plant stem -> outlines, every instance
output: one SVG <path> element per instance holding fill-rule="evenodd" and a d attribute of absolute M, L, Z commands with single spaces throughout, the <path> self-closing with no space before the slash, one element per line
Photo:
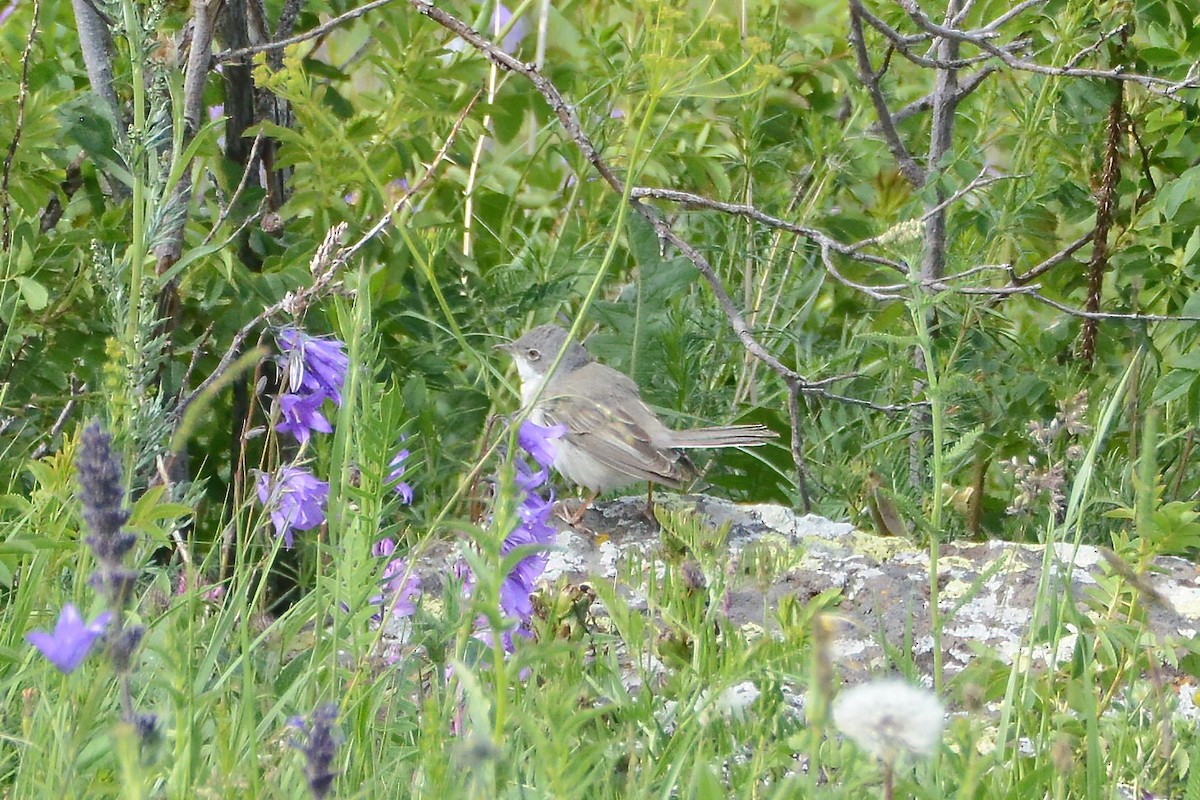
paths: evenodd
<path fill-rule="evenodd" d="M 914 302 L 910 303 L 910 309 L 926 374 L 926 395 L 929 401 L 929 421 L 932 439 L 931 467 L 932 471 L 932 496 L 929 521 L 930 622 L 932 645 L 934 691 L 940 694 L 943 682 L 942 624 L 939 606 L 938 567 L 943 505 L 944 446 L 945 430 L 944 398 L 939 379 L 939 371 L 928 322 L 927 307 L 930 298 L 923 290 L 916 288 Z"/>
<path fill-rule="evenodd" d="M 143 62 L 143 30 L 133 0 L 123 0 L 122 5 L 124 28 L 130 52 L 130 73 L 132 88 L 132 124 L 128 141 L 130 173 L 133 181 L 132 220 L 129 246 L 127 252 L 129 267 L 128 303 L 124 347 L 129 374 L 129 391 L 127 410 L 131 417 L 140 400 L 138 394 L 137 368 L 140 360 L 138 334 L 141 309 L 143 270 L 147 252 L 145 237 L 145 132 L 146 125 Z M 132 475 L 132 454 L 127 454 L 127 475 Z"/>

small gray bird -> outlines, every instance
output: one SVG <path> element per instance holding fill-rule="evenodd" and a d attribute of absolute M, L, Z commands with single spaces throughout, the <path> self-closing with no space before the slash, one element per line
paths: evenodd
<path fill-rule="evenodd" d="M 668 429 L 642 400 L 636 383 L 622 373 L 593 360 L 581 345 L 568 341 L 568 331 L 550 323 L 534 328 L 513 342 L 497 346 L 513 356 L 521 381 L 522 407 L 533 406 L 529 418 L 539 425 L 566 425 L 566 434 L 558 440 L 554 469 L 570 481 L 591 490 L 592 496 L 576 514 L 575 523 L 592 499 L 604 491 L 643 481 L 679 489 L 695 472 L 683 449 L 759 446 L 777 437 L 775 433 L 762 425 L 739 425 L 677 430 Z M 565 344 L 566 349 L 556 370 L 547 378 L 547 373 Z"/>

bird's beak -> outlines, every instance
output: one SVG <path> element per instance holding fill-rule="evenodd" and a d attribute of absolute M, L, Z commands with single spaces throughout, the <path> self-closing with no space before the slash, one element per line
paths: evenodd
<path fill-rule="evenodd" d="M 493 345 L 493 350 L 500 350 L 506 352 L 511 352 L 513 343 L 511 342 L 501 342 Z"/>

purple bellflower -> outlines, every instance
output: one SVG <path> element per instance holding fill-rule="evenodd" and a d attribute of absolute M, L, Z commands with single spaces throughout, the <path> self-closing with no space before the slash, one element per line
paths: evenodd
<path fill-rule="evenodd" d="M 544 483 L 546 476 L 543 471 L 553 463 L 557 450 L 557 440 L 565 434 L 567 429 L 564 424 L 547 427 L 526 420 L 518 430 L 518 443 L 521 448 L 526 451 L 543 470 L 542 478 L 537 485 Z"/>
<path fill-rule="evenodd" d="M 333 428 L 319 409 L 325 400 L 329 399 L 339 406 L 342 401 L 342 391 L 349 365 L 343 343 L 330 337 L 313 337 L 294 327 L 287 327 L 278 332 L 277 341 L 281 354 L 277 360 L 285 370 L 287 390 L 279 398 L 283 422 L 276 426 L 276 430 L 290 433 L 302 444 L 307 442 L 312 432 L 331 433 Z"/>
<path fill-rule="evenodd" d="M 85 623 L 76 607 L 68 602 L 63 608 L 52 633 L 39 630 L 32 631 L 26 635 L 26 639 L 36 648 L 63 674 L 70 674 L 82 663 L 98 638 L 103 634 L 106 627 L 113 617 L 113 613 L 109 611 L 102 612 L 91 623 Z"/>
<path fill-rule="evenodd" d="M 416 602 L 422 594 L 422 590 L 420 577 L 410 569 L 404 558 L 390 558 L 395 550 L 395 541 L 389 538 L 384 538 L 372 546 L 372 556 L 390 559 L 385 566 L 381 576 L 381 584 L 383 593 L 372 600 L 390 611 L 395 618 L 412 617 L 416 610 Z"/>
<path fill-rule="evenodd" d="M 313 337 L 296 328 L 291 327 L 282 329 L 277 338 L 281 353 L 281 362 L 287 371 L 289 389 L 294 393 L 306 397 L 318 396 L 331 399 L 339 406 L 342 401 L 342 391 L 349 365 L 348 358 L 344 351 L 344 343 L 331 337 Z"/>
<path fill-rule="evenodd" d="M 390 462 L 391 470 L 387 478 L 389 485 L 395 481 L 394 490 L 399 496 L 404 504 L 408 505 L 412 503 L 414 495 L 413 487 L 408 483 L 401 480 L 405 472 L 403 463 L 410 455 L 410 451 L 406 449 L 401 449 Z"/>
<path fill-rule="evenodd" d="M 333 429 L 328 420 L 319 410 L 324 398 L 318 395 L 303 396 L 296 394 L 286 393 L 279 396 L 279 404 L 283 420 L 275 429 L 278 431 L 291 433 L 302 445 L 307 442 L 312 432 L 331 433 Z"/>
<path fill-rule="evenodd" d="M 256 483 L 257 493 L 260 501 L 269 512 L 275 528 L 276 537 L 282 536 L 286 548 L 290 549 L 294 543 L 293 532 L 310 530 L 325 522 L 325 508 L 329 492 L 329 484 L 318 479 L 303 467 L 283 466 L 274 480 L 268 473 L 259 473 Z"/>

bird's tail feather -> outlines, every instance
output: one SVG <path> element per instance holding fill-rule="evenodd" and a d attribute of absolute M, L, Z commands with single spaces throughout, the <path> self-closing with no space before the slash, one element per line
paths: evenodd
<path fill-rule="evenodd" d="M 759 446 L 777 438 L 777 433 L 761 425 L 735 425 L 672 431 L 671 447 L 686 449 L 693 448 L 746 447 Z"/>

